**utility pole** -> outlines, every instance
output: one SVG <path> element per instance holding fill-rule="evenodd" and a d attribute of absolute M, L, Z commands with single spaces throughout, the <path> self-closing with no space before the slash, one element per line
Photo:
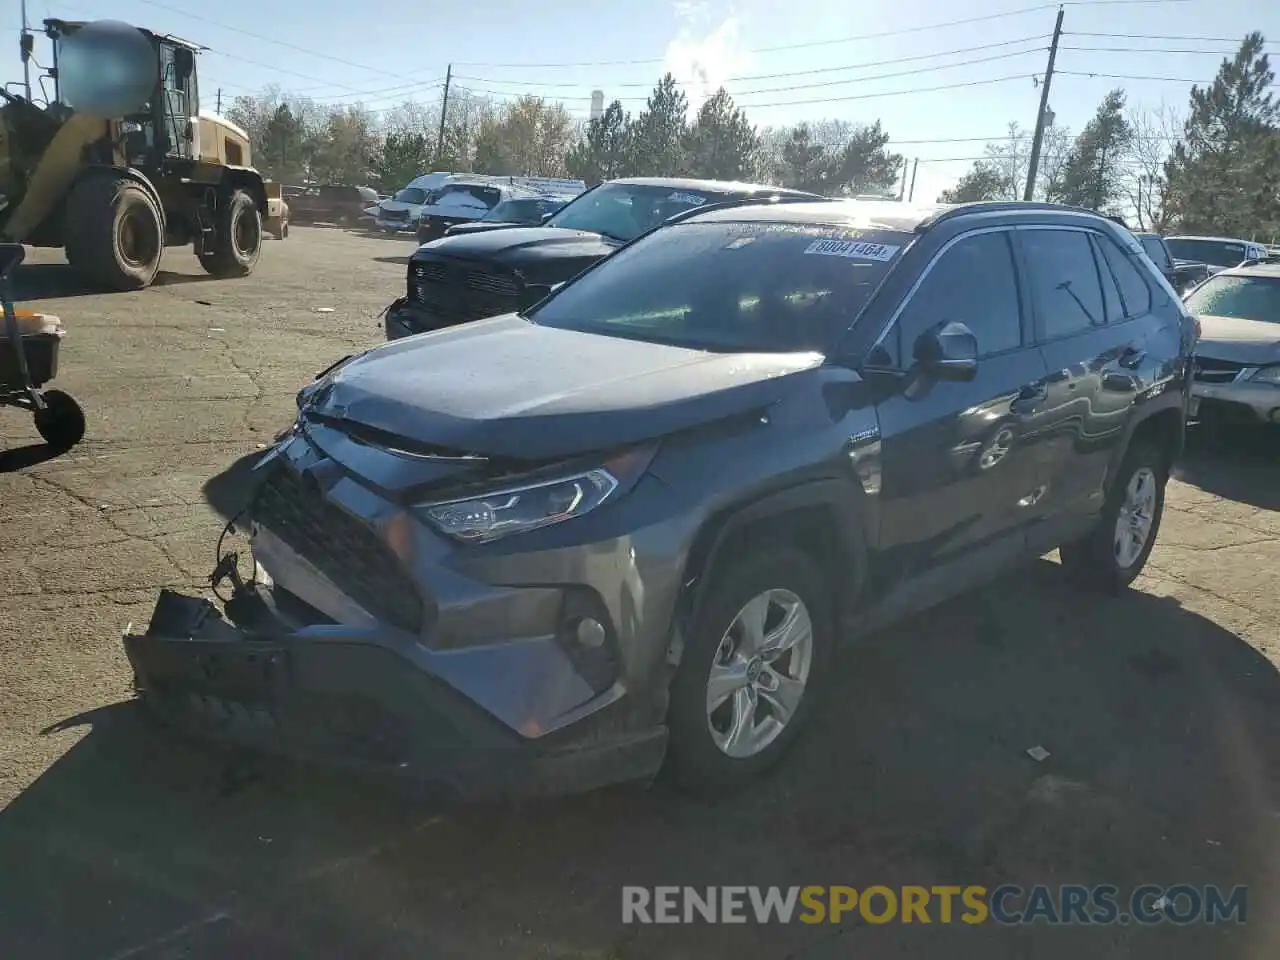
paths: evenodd
<path fill-rule="evenodd" d="M 1033 199 L 1048 109 L 1048 101 L 1058 46 L 1062 31 L 1064 8 L 1060 6 L 1057 16 L 1050 46 L 1046 70 L 1042 86 L 1041 95 L 1029 160 L 1028 177 L 1023 199 L 1028 202 Z"/>
<path fill-rule="evenodd" d="M 441 111 L 435 157 L 437 166 L 439 167 L 443 150 L 443 143 L 451 81 L 451 63 L 447 68 L 443 91 Z"/>
<path fill-rule="evenodd" d="M 222 97 L 222 89 L 220 86 L 217 90 L 216 101 L 216 113 L 221 115 Z"/>
<path fill-rule="evenodd" d="M 903 201 L 905 197 L 907 185 L 907 165 L 904 157 L 902 176 L 902 180 L 897 198 L 899 202 Z"/>
<path fill-rule="evenodd" d="M 907 200 L 910 202 L 913 198 L 919 161 L 916 157 L 913 161 L 910 185 L 908 191 Z"/>
<path fill-rule="evenodd" d="M 20 44 L 21 57 L 23 68 L 25 98 L 30 104 L 32 96 L 30 77 L 30 60 L 33 43 L 33 38 L 30 32 L 27 16 L 26 0 L 21 0 L 21 16 L 22 24 Z"/>

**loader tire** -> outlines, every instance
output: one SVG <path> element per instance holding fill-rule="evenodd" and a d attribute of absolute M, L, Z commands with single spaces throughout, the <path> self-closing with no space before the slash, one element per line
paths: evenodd
<path fill-rule="evenodd" d="M 66 256 L 70 264 L 90 282 L 118 292 L 149 287 L 157 273 L 164 244 L 164 234 L 159 209 L 147 190 L 135 180 L 111 175 L 89 176 L 75 185 L 68 199 L 68 219 L 65 237 Z"/>
<path fill-rule="evenodd" d="M 220 194 L 215 220 L 215 236 L 213 249 L 198 254 L 199 262 L 210 275 L 221 278 L 245 276 L 252 272 L 260 257 L 263 234 L 261 213 L 252 195 L 244 190 L 235 190 L 227 194 Z"/>

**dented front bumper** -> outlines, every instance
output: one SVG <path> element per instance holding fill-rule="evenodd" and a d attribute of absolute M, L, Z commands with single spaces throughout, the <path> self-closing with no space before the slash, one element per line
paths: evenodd
<path fill-rule="evenodd" d="M 454 686 L 367 631 L 336 624 L 296 626 L 283 619 L 252 586 L 233 595 L 225 617 L 211 601 L 163 590 L 145 633 L 126 632 L 124 644 L 142 703 L 157 719 L 195 735 L 290 758 L 443 784 L 464 793 L 577 793 L 606 784 L 650 776 L 659 768 L 665 747 L 666 729 L 608 733 L 607 709 L 572 728 L 536 738 L 521 735 L 459 692 Z"/>

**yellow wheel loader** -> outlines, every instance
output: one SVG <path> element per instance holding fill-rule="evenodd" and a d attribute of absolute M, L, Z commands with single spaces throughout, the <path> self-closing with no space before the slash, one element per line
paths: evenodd
<path fill-rule="evenodd" d="M 111 22 L 87 23 L 48 19 L 43 28 L 52 45 L 52 60 L 40 83 L 52 82 L 52 96 L 45 106 L 0 89 L 0 230 L 7 239 L 36 246 L 63 247 L 71 266 L 92 283 L 115 291 L 144 288 L 154 280 L 164 247 L 192 245 L 202 267 L 217 278 L 249 275 L 259 260 L 265 221 L 280 215 L 279 201 L 270 204 L 263 178 L 252 166 L 247 134 L 229 120 L 200 111 L 196 58 L 203 47 L 178 38 Z M 131 83 L 136 95 L 111 98 L 100 91 L 118 82 Z M 31 52 L 30 35 L 24 35 L 24 60 Z"/>

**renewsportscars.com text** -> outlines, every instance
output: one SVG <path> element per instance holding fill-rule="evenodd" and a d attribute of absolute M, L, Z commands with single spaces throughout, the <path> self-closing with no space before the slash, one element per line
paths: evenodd
<path fill-rule="evenodd" d="M 1001 886 L 989 889 L 980 885 L 888 886 L 874 885 L 859 889 L 851 886 L 758 887 L 754 886 L 684 887 L 676 886 L 622 887 L 622 918 L 624 923 L 657 924 L 701 923 L 840 923 L 858 918 L 870 924 L 1033 924 L 1066 925 L 1244 923 L 1247 919 L 1247 887 L 1235 886 L 1227 890 L 1213 886 L 1146 884 L 1125 893 L 1113 885 Z"/>

